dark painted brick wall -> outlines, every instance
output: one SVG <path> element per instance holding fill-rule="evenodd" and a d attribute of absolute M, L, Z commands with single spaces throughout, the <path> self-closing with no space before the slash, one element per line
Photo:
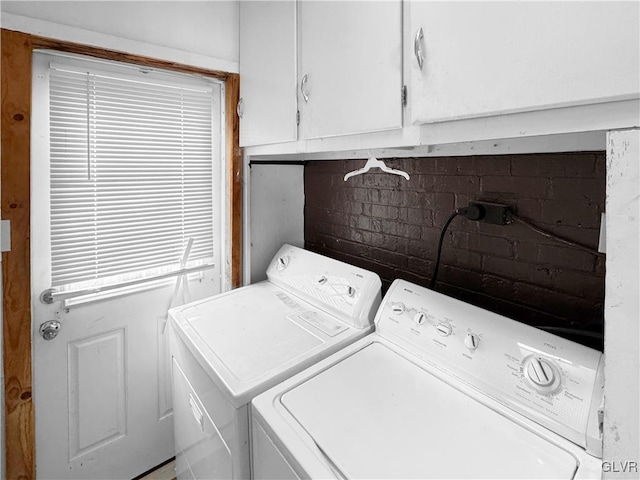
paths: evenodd
<path fill-rule="evenodd" d="M 343 181 L 344 174 L 362 166 L 365 161 L 312 161 L 305 166 L 305 248 L 378 272 L 386 289 L 394 278 L 403 278 L 426 287 L 431 279 L 441 225 L 454 210 L 478 199 L 512 205 L 518 215 L 551 232 L 595 248 L 598 244 L 600 217 L 605 201 L 605 152 L 584 153 L 392 159 L 385 160 L 388 165 L 409 172 L 411 180 L 377 171 Z M 444 245 L 436 290 L 529 324 L 560 329 L 581 329 L 601 335 L 603 330 L 604 258 L 563 244 L 542 236 L 519 224 L 498 226 L 475 222 L 457 216 L 449 228 Z M 574 339 L 599 348 L 601 343 L 587 336 Z"/>

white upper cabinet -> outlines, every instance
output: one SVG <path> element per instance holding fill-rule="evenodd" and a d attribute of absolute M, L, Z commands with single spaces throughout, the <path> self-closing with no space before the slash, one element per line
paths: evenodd
<path fill-rule="evenodd" d="M 239 5 L 240 11 L 240 88 L 241 101 L 238 110 L 240 117 L 240 146 L 260 145 L 293 141 L 297 140 L 296 57 L 296 3 L 292 1 L 240 1 Z"/>
<path fill-rule="evenodd" d="M 304 140 L 402 128 L 402 4 L 400 0 L 390 1 L 303 1 L 298 2 L 300 48 L 299 53 L 299 106 L 301 113 L 301 135 Z"/>
<path fill-rule="evenodd" d="M 425 123 L 630 99 L 638 97 L 640 85 L 639 66 L 639 2 L 457 2 L 407 1 L 409 24 L 405 35 L 411 35 L 410 48 L 405 57 L 411 64 L 411 87 L 409 92 L 412 123 Z M 417 56 L 424 58 L 422 69 L 418 66 Z"/>
<path fill-rule="evenodd" d="M 388 148 L 489 139 L 593 131 L 637 125 L 637 106 L 640 96 L 640 2 L 574 1 L 504 1 L 350 0 L 330 1 L 320 0 L 244 1 L 239 2 L 240 16 L 241 146 L 251 147 L 248 155 L 274 155 Z M 408 106 L 402 107 L 403 85 L 407 86 Z"/>

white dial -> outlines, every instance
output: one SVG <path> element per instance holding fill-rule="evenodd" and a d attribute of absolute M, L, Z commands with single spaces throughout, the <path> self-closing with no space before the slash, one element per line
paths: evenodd
<path fill-rule="evenodd" d="M 422 312 L 418 312 L 414 317 L 414 320 L 416 324 L 421 325 L 425 323 L 427 319 L 427 317 L 426 313 Z"/>
<path fill-rule="evenodd" d="M 447 336 L 451 335 L 452 331 L 452 329 L 450 325 L 446 323 L 438 323 L 435 328 L 436 328 L 437 333 L 441 335 L 442 336 Z"/>
<path fill-rule="evenodd" d="M 477 334 L 471 333 L 467 333 L 465 337 L 464 342 L 465 346 L 471 351 L 473 351 L 477 349 L 480 341 L 480 339 Z"/>
<path fill-rule="evenodd" d="M 289 261 L 289 256 L 283 256 L 278 258 L 276 265 L 276 267 L 278 271 L 282 271 L 287 268 Z"/>
<path fill-rule="evenodd" d="M 403 303 L 399 302 L 393 302 L 391 306 L 392 312 L 397 315 L 401 314 L 405 311 L 405 307 Z"/>
<path fill-rule="evenodd" d="M 561 377 L 557 367 L 553 364 L 551 360 L 535 355 L 531 355 L 523 361 L 523 371 L 524 377 L 528 384 L 539 393 L 548 394 L 552 394 L 557 392 L 561 385 Z"/>
<path fill-rule="evenodd" d="M 555 373 L 550 363 L 544 359 L 537 357 L 531 357 L 526 364 L 526 374 L 531 381 L 536 385 L 543 387 L 551 385 L 555 378 Z"/>

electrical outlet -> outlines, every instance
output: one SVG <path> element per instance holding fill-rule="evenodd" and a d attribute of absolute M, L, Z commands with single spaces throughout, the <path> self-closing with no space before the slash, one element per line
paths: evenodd
<path fill-rule="evenodd" d="M 496 203 L 479 201 L 470 201 L 469 206 L 474 205 L 479 208 L 482 213 L 478 221 L 498 225 L 506 225 L 511 223 L 512 215 L 512 210 L 510 206 Z"/>

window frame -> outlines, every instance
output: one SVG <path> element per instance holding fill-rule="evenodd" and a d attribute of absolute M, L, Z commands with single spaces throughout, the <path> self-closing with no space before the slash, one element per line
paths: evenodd
<path fill-rule="evenodd" d="M 50 64 L 63 64 L 71 67 L 90 68 L 101 71 L 128 76 L 138 75 L 170 82 L 183 81 L 187 83 L 214 86 L 215 103 L 220 107 L 212 106 L 213 166 L 213 197 L 214 279 L 214 291 L 226 291 L 234 286 L 232 271 L 230 271 L 232 247 L 228 233 L 230 220 L 233 216 L 229 182 L 225 181 L 228 173 L 227 149 L 226 94 L 225 81 L 199 74 L 182 73 L 148 66 L 102 59 L 50 50 L 34 50 L 33 55 L 33 76 L 44 79 L 48 88 L 34 88 L 32 104 L 32 132 L 31 159 L 32 205 L 47 205 L 47 208 L 31 209 L 32 247 L 44 257 L 38 263 L 48 268 L 36 272 L 32 263 L 32 275 L 47 279 L 47 284 L 51 284 L 51 255 L 49 155 L 50 142 L 48 77 Z M 76 296 L 72 294 L 63 300 L 66 307 L 156 288 L 175 282 L 175 277 L 157 279 L 141 280 L 135 285 L 126 284 L 121 287 L 111 285 L 102 292 Z M 190 278 L 204 276 L 205 271 L 189 274 Z M 34 244 L 36 238 L 41 244 Z"/>

